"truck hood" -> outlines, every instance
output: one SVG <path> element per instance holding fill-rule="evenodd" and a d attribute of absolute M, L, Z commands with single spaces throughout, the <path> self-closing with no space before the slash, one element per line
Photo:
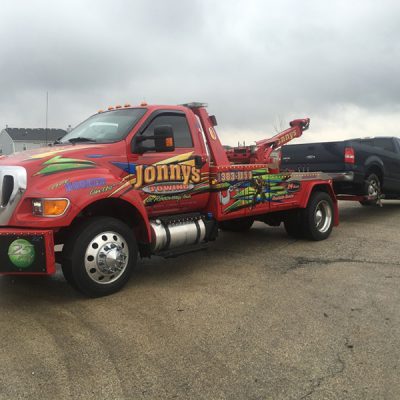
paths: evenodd
<path fill-rule="evenodd" d="M 20 219 L 14 219 L 14 225 L 25 224 L 33 218 L 29 199 L 36 198 L 67 198 L 73 208 L 75 204 L 82 204 L 82 197 L 90 201 L 104 197 L 103 193 L 110 192 L 122 181 L 122 177 L 127 174 L 125 167 L 128 165 L 125 140 L 117 143 L 107 144 L 63 145 L 26 151 L 0 158 L 0 197 L 4 197 L 2 192 L 6 175 L 8 180 L 13 182 L 11 195 L 14 199 L 8 203 L 6 207 L 0 207 L 0 225 L 5 225 L 9 223 L 17 207 L 22 211 L 16 211 Z"/>
<path fill-rule="evenodd" d="M 66 145 L 49 147 L 45 147 L 19 152 L 10 155 L 6 155 L 0 156 L 0 165 L 20 165 L 30 160 L 41 160 L 50 158 L 59 155 L 63 155 L 74 153 L 79 154 L 86 153 L 89 155 L 94 154 L 98 156 L 105 152 L 106 144 L 98 145 L 92 145 Z"/>
<path fill-rule="evenodd" d="M 0 170 L 2 166 L 20 166 L 26 169 L 28 180 L 38 178 L 48 177 L 47 182 L 60 177 L 66 177 L 70 178 L 81 174 L 90 173 L 90 171 L 97 171 L 97 173 L 113 168 L 112 163 L 117 162 L 126 162 L 126 151 L 125 142 L 121 142 L 110 144 L 91 144 L 63 145 L 36 149 L 17 153 L 7 156 L 0 157 Z"/>

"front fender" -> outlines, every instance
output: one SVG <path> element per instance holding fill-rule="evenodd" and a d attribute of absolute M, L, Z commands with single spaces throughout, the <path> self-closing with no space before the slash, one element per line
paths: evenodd
<path fill-rule="evenodd" d="M 143 231 L 144 235 L 143 239 L 148 243 L 152 242 L 151 241 L 151 229 L 148 214 L 140 195 L 137 191 L 132 190 L 119 198 L 123 200 L 129 202 L 132 206 L 136 208 L 142 223 Z"/>
<path fill-rule="evenodd" d="M 151 242 L 151 229 L 148 214 L 139 192 L 132 190 L 131 186 L 118 179 L 109 171 L 104 170 L 93 170 L 84 174 L 76 174 L 73 179 L 58 179 L 54 182 L 47 180 L 40 185 L 34 185 L 34 189 L 27 194 L 14 214 L 10 222 L 11 226 L 25 226 L 52 229 L 58 229 L 70 226 L 81 213 L 93 207 L 100 206 L 104 208 L 108 215 L 112 216 L 114 207 L 118 208 L 118 216 L 123 218 L 134 227 L 139 240 L 146 243 Z M 71 206 L 63 216 L 51 218 L 33 216 L 30 198 L 37 197 L 68 198 Z"/>
<path fill-rule="evenodd" d="M 126 221 L 130 218 L 134 219 L 140 229 L 140 239 L 144 242 L 151 242 L 151 229 L 148 214 L 139 192 L 134 190 L 130 190 L 129 186 L 125 188 L 123 184 L 121 187 L 121 182 L 115 183 L 110 183 L 104 187 L 105 192 L 102 192 L 102 187 L 96 195 L 81 197 L 79 199 L 79 211 L 74 215 L 69 215 L 71 222 L 78 216 L 79 212 L 88 208 L 96 203 L 109 200 L 113 200 L 129 204 L 130 208 L 126 212 L 132 215 L 126 215 Z M 114 204 L 117 208 L 119 204 Z M 112 182 L 110 179 L 108 182 Z"/>
<path fill-rule="evenodd" d="M 307 186 L 304 190 L 303 204 L 301 204 L 301 208 L 306 208 L 309 202 L 311 196 L 313 192 L 318 191 L 323 191 L 329 194 L 332 199 L 333 203 L 334 217 L 334 224 L 335 226 L 339 225 L 339 217 L 338 202 L 332 186 L 332 180 L 327 181 L 321 180 L 322 181 L 308 182 Z"/>

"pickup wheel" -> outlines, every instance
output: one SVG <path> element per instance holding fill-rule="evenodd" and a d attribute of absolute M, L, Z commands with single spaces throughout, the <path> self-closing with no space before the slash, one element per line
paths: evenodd
<path fill-rule="evenodd" d="M 304 237 L 304 233 L 302 219 L 303 214 L 302 211 L 304 210 L 299 210 L 292 213 L 289 213 L 284 220 L 284 226 L 287 233 L 291 237 L 296 239 L 300 239 Z"/>
<path fill-rule="evenodd" d="M 93 297 L 105 296 L 117 292 L 126 284 L 137 262 L 138 249 L 132 230 L 120 220 L 108 217 L 94 217 L 75 226 L 64 246 L 62 254 L 62 270 L 67 281 L 76 289 L 88 296 Z"/>
<path fill-rule="evenodd" d="M 302 224 L 305 236 L 309 239 L 317 241 L 326 239 L 332 231 L 334 219 L 334 211 L 332 199 L 328 193 L 316 191 L 312 194 L 310 198 L 307 206 L 304 210 L 303 224 Z"/>
<path fill-rule="evenodd" d="M 376 200 L 364 200 L 360 201 L 360 204 L 364 206 L 370 206 L 377 205 L 378 203 L 378 198 L 381 192 L 381 186 L 379 177 L 375 174 L 372 173 L 367 177 L 365 181 L 364 194 L 368 196 L 376 196 Z"/>
<path fill-rule="evenodd" d="M 220 229 L 225 231 L 242 232 L 248 231 L 252 226 L 254 222 L 255 221 L 251 218 L 242 218 L 238 219 L 234 219 L 225 221 L 219 223 L 219 227 Z"/>

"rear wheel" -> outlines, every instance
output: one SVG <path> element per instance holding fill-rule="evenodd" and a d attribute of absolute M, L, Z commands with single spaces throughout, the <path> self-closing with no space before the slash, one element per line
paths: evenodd
<path fill-rule="evenodd" d="M 221 222 L 220 221 L 219 228 L 225 231 L 241 232 L 248 231 L 252 226 L 254 222 L 254 219 L 250 218 L 241 218 L 239 219 L 234 219 Z"/>
<path fill-rule="evenodd" d="M 369 196 L 374 196 L 377 198 L 373 200 L 364 200 L 360 201 L 360 204 L 364 206 L 370 206 L 377 205 L 379 200 L 379 196 L 381 192 L 381 185 L 379 177 L 376 174 L 372 173 L 366 178 L 365 183 L 364 191 L 364 195 Z"/>
<path fill-rule="evenodd" d="M 304 235 L 309 239 L 317 241 L 326 239 L 332 231 L 334 219 L 334 210 L 332 198 L 328 193 L 316 191 L 312 194 L 310 198 L 307 206 L 304 210 L 303 225 Z"/>
<path fill-rule="evenodd" d="M 106 217 L 94 217 L 79 224 L 72 230 L 64 246 L 62 256 L 62 268 L 65 278 L 74 288 L 91 297 L 105 296 L 117 292 L 126 284 L 137 262 L 137 245 L 132 231 L 127 225 L 117 219 Z"/>

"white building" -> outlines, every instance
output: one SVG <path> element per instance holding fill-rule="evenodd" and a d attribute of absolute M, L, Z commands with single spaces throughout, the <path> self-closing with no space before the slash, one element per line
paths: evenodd
<path fill-rule="evenodd" d="M 10 154 L 21 151 L 46 146 L 51 143 L 64 136 L 67 132 L 61 129 L 51 129 L 39 128 L 35 129 L 27 128 L 9 128 L 7 127 L 0 131 L 0 154 Z"/>

